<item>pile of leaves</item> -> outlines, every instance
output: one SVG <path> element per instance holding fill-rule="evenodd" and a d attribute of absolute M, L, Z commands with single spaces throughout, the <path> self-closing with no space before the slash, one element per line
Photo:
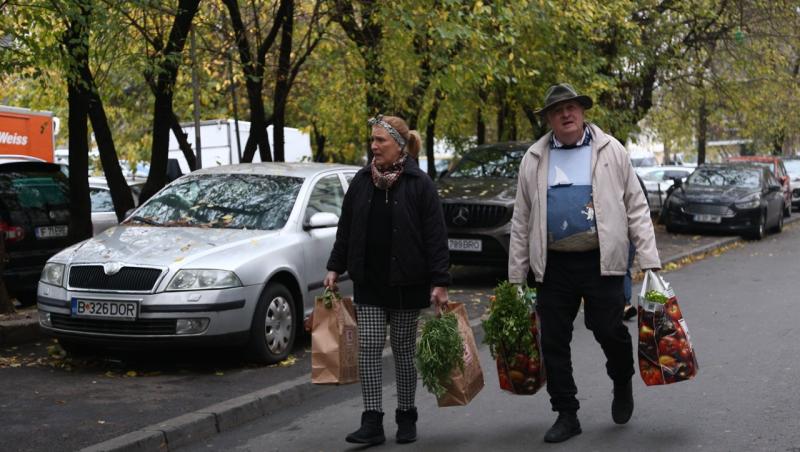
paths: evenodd
<path fill-rule="evenodd" d="M 423 386 L 437 397 L 441 397 L 446 391 L 445 385 L 449 380 L 451 372 L 457 367 L 463 370 L 464 366 L 463 355 L 464 346 L 462 338 L 458 330 L 458 320 L 454 313 L 446 313 L 438 317 L 433 317 L 425 321 L 416 354 L 417 367 L 422 379 Z"/>
<path fill-rule="evenodd" d="M 505 281 L 495 288 L 495 295 L 489 309 L 489 315 L 482 323 L 485 334 L 482 341 L 489 346 L 492 358 L 504 357 L 514 357 L 518 354 L 529 356 L 534 355 L 534 339 L 531 329 L 531 314 L 536 294 L 535 290 L 522 286 L 518 286 Z"/>

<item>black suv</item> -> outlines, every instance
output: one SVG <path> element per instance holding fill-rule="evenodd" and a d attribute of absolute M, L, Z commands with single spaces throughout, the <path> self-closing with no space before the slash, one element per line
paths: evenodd
<path fill-rule="evenodd" d="M 37 286 L 43 267 L 49 258 L 71 244 L 68 227 L 70 221 L 68 179 L 61 170 L 60 166 L 52 163 L 11 158 L 1 158 L 0 163 L 0 233 L 4 237 L 6 250 L 9 260 L 2 275 L 8 290 L 23 305 L 35 304 Z"/>
<path fill-rule="evenodd" d="M 516 193 L 519 166 L 523 155 L 533 142 L 506 142 L 479 146 L 468 151 L 450 172 L 437 181 L 448 230 L 448 243 L 450 251 L 450 261 L 454 264 L 506 266 L 508 262 L 508 250 L 510 234 L 510 225 Z"/>

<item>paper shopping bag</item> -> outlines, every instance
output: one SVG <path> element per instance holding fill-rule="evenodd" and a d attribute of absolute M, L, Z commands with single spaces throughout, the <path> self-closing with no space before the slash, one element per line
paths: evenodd
<path fill-rule="evenodd" d="M 453 312 L 457 318 L 459 334 L 463 341 L 463 357 L 464 365 L 463 369 L 457 367 L 450 373 L 450 381 L 442 384 L 447 391 L 437 399 L 438 407 L 459 406 L 467 405 L 481 390 L 484 386 L 484 379 L 479 360 L 476 342 L 468 318 L 466 310 L 463 303 L 449 302 L 442 312 Z"/>
<path fill-rule="evenodd" d="M 660 275 L 648 270 L 646 273 L 638 303 L 638 329 L 639 333 L 638 356 L 640 375 L 646 385 L 663 385 L 691 379 L 697 374 L 698 366 L 695 352 L 690 339 L 688 327 L 680 309 L 675 295 L 670 285 Z"/>
<path fill-rule="evenodd" d="M 358 335 L 355 311 L 352 299 L 348 298 L 340 298 L 336 293 L 326 290 L 323 296 L 316 298 L 313 314 L 312 327 L 312 371 L 311 376 L 313 384 L 348 384 L 358 382 Z"/>

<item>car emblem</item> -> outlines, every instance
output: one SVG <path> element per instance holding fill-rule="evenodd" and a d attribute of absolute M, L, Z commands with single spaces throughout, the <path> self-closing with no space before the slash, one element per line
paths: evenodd
<path fill-rule="evenodd" d="M 103 266 L 104 273 L 109 276 L 117 274 L 121 269 L 123 265 L 121 263 L 117 262 L 111 262 L 107 263 L 104 263 Z"/>
<path fill-rule="evenodd" d="M 468 223 L 468 219 L 469 209 L 466 207 L 460 207 L 452 218 L 453 223 L 458 226 L 463 226 Z"/>

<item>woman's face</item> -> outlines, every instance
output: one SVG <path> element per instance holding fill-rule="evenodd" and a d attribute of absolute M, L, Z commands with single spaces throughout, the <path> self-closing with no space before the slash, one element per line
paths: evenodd
<path fill-rule="evenodd" d="M 376 166 L 384 168 L 390 165 L 399 159 L 402 153 L 399 145 L 383 127 L 377 125 L 372 127 L 371 142 L 371 149 Z"/>

